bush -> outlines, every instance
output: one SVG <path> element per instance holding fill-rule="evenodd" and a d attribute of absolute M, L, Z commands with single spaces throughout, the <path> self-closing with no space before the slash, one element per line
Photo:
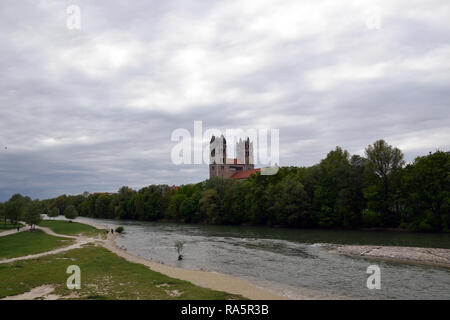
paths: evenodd
<path fill-rule="evenodd" d="M 124 232 L 124 228 L 121 226 L 117 227 L 115 230 L 115 232 L 120 233 L 120 234 Z"/>
<path fill-rule="evenodd" d="M 78 213 L 76 209 L 73 205 L 69 205 L 65 210 L 64 212 L 64 216 L 69 220 L 76 219 L 78 215 Z"/>

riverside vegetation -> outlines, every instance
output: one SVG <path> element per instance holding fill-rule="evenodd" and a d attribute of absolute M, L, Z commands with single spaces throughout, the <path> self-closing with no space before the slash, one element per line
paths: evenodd
<path fill-rule="evenodd" d="M 326 157 L 317 164 L 309 167 L 282 167 L 275 176 L 262 176 L 258 173 L 243 181 L 224 180 L 219 178 L 207 180 L 199 183 L 174 187 L 163 185 L 151 185 L 136 191 L 124 185 L 116 194 L 87 194 L 72 196 L 62 195 L 56 198 L 39 201 L 17 194 L 8 201 L 0 205 L 0 218 L 16 223 L 22 216 L 27 223 L 35 223 L 39 212 L 55 215 L 62 213 L 98 218 L 143 220 L 150 221 L 173 221 L 190 223 L 267 225 L 306 228 L 398 228 L 424 232 L 450 232 L 450 153 L 439 151 L 418 157 L 411 163 L 406 165 L 401 150 L 388 144 L 382 139 L 365 148 L 365 156 L 353 155 L 339 147 L 329 152 Z"/>

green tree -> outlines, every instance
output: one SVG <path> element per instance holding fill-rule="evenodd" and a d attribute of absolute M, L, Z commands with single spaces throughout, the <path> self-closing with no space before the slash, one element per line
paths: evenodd
<path fill-rule="evenodd" d="M 49 210 L 48 211 L 47 216 L 52 218 L 55 217 L 59 216 L 60 214 L 59 208 L 58 207 L 54 207 Z"/>
<path fill-rule="evenodd" d="M 9 219 L 11 224 L 17 224 L 21 218 L 22 213 L 24 206 L 32 200 L 28 197 L 23 197 L 23 196 L 19 194 L 14 194 L 8 201 L 5 205 L 5 210 L 6 218 Z"/>
<path fill-rule="evenodd" d="M 67 219 L 72 220 L 77 218 L 78 214 L 77 210 L 76 209 L 73 205 L 69 205 L 66 209 L 65 208 L 64 215 Z"/>
<path fill-rule="evenodd" d="M 180 205 L 179 212 L 180 219 L 184 222 L 188 222 L 192 221 L 193 217 L 194 217 L 198 210 L 198 206 L 199 200 L 197 197 L 200 194 L 198 193 L 197 192 L 196 197 L 191 196 L 192 197 L 187 197 L 182 201 Z"/>
<path fill-rule="evenodd" d="M 211 224 L 217 224 L 221 223 L 220 211 L 219 202 L 219 197 L 218 192 L 214 189 L 208 189 L 203 192 L 200 201 L 199 199 L 200 210 L 206 217 L 207 222 Z"/>
<path fill-rule="evenodd" d="M 340 224 L 344 227 L 354 228 L 361 225 L 362 217 L 362 213 L 366 207 L 366 201 L 363 194 L 364 182 L 364 172 L 366 159 L 356 155 L 351 157 L 349 166 L 344 166 L 342 174 L 345 176 L 345 185 L 340 189 L 336 203 L 336 209 L 342 220 Z"/>
<path fill-rule="evenodd" d="M 178 192 L 172 196 L 169 201 L 167 216 L 169 219 L 181 221 L 180 211 L 180 207 L 183 202 L 186 198 L 186 195 L 180 192 Z"/>
<path fill-rule="evenodd" d="M 295 227 L 302 227 L 310 225 L 310 219 L 308 210 L 310 205 L 310 201 L 304 187 L 295 175 L 287 175 L 284 179 L 277 184 L 272 186 L 267 189 L 267 196 L 271 204 L 268 210 L 275 218 L 275 224 L 284 225 Z"/>
<path fill-rule="evenodd" d="M 43 207 L 41 203 L 37 200 L 30 202 L 24 206 L 23 217 L 24 221 L 30 226 L 32 230 L 34 230 L 36 225 L 41 221 L 41 215 L 43 211 Z"/>
<path fill-rule="evenodd" d="M 0 220 L 4 220 L 5 225 L 6 223 L 6 218 L 5 205 L 4 203 L 0 203 Z"/>
<path fill-rule="evenodd" d="M 95 211 L 94 216 L 100 218 L 108 218 L 110 217 L 109 210 L 109 205 L 111 200 L 109 195 L 105 194 L 101 194 L 95 201 Z"/>
<path fill-rule="evenodd" d="M 403 186 L 403 190 L 405 213 L 403 219 L 410 229 L 416 231 L 450 231 L 450 154 L 438 151 L 425 157 L 417 157 L 414 162 L 405 168 L 403 176 L 404 181 Z"/>
<path fill-rule="evenodd" d="M 67 205 L 67 197 L 66 195 L 62 195 L 53 200 L 53 206 L 56 206 L 59 210 L 59 212 L 64 212 Z"/>
<path fill-rule="evenodd" d="M 343 221 L 342 210 L 338 209 L 340 199 L 341 203 L 346 194 L 343 190 L 349 185 L 348 179 L 350 170 L 349 155 L 348 151 L 344 150 L 338 146 L 332 151 L 328 153 L 326 158 L 321 161 L 319 165 L 318 179 L 317 184 L 314 190 L 313 203 L 316 212 L 317 222 L 320 227 L 330 227 L 342 225 Z"/>
<path fill-rule="evenodd" d="M 405 163 L 403 159 L 403 153 L 397 148 L 390 146 L 383 140 L 378 140 L 373 145 L 369 145 L 365 151 L 367 159 L 366 166 L 366 183 L 367 187 L 364 191 L 367 199 L 369 209 L 379 213 L 382 218 L 382 227 L 389 227 L 398 225 L 400 216 L 399 207 L 399 198 L 400 172 Z"/>

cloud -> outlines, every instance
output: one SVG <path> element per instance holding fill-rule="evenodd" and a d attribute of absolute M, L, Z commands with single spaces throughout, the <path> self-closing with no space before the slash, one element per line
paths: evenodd
<path fill-rule="evenodd" d="M 362 154 L 366 146 L 380 137 L 403 149 L 407 161 L 436 149 L 449 150 L 450 123 L 449 104 L 450 4 L 446 0 L 420 1 L 367 1 L 349 0 L 342 2 L 330 0 L 198 1 L 190 0 L 169 2 L 136 0 L 132 3 L 122 0 L 99 3 L 86 0 L 70 1 L 6 1 L 0 3 L 0 71 L 0 201 L 17 192 L 40 198 L 52 197 L 62 193 L 76 194 L 85 191 L 114 191 L 124 184 L 137 188 L 150 184 L 178 184 L 198 182 L 208 177 L 207 165 L 175 165 L 171 163 L 171 133 L 178 128 L 185 128 L 193 134 L 194 120 L 202 120 L 204 129 L 255 128 L 280 129 L 280 165 L 313 165 L 338 144 L 352 153 Z M 74 4 L 81 8 L 81 30 L 67 30 L 67 7 Z M 371 21 L 379 15 L 379 28 L 369 28 Z"/>

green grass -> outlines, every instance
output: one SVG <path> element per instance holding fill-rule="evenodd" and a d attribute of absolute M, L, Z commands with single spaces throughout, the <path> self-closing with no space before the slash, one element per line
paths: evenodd
<path fill-rule="evenodd" d="M 7 236 L 0 237 L 0 259 L 6 259 L 40 253 L 46 251 L 53 250 L 53 249 L 71 244 L 73 240 L 60 237 L 56 237 L 45 234 L 42 230 L 36 230 L 34 231 L 26 231 L 9 235 Z"/>
<path fill-rule="evenodd" d="M 99 234 L 106 235 L 106 230 L 102 229 L 98 229 L 92 226 L 86 224 L 74 222 L 70 222 L 62 220 L 42 220 L 39 225 L 40 226 L 50 228 L 54 232 L 58 234 L 71 235 L 77 235 L 79 234 L 90 237 L 95 237 Z"/>
<path fill-rule="evenodd" d="M 6 223 L 6 225 L 3 219 L 1 222 L 0 220 L 0 232 L 3 231 L 17 228 L 18 226 L 23 227 L 23 226 L 24 225 L 19 223 L 18 225 L 10 224 L 8 220 Z"/>
<path fill-rule="evenodd" d="M 45 284 L 53 286 L 55 290 L 52 294 L 60 295 L 62 299 L 66 298 L 85 299 L 157 299 L 161 300 L 172 299 L 212 299 L 216 300 L 233 299 L 242 299 L 241 296 L 233 295 L 196 286 L 186 281 L 174 279 L 157 272 L 151 270 L 145 266 L 129 262 L 104 248 L 88 245 L 80 249 L 75 249 L 61 254 L 45 256 L 38 259 L 19 261 L 7 264 L 0 264 L 0 298 L 10 295 L 15 295 L 27 292 L 34 288 Z M 81 273 L 81 290 L 68 290 L 65 284 L 69 275 L 65 272 L 70 265 L 76 265 L 80 267 Z"/>

